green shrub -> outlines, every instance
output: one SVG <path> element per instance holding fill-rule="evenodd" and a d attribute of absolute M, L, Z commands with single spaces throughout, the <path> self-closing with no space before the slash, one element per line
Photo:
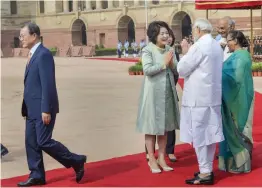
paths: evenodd
<path fill-rule="evenodd" d="M 252 66 L 252 71 L 254 72 L 258 71 L 262 71 L 262 62 L 258 63 L 253 63 Z"/>
<path fill-rule="evenodd" d="M 262 72 L 262 62 L 256 64 L 258 64 L 258 71 Z"/>
<path fill-rule="evenodd" d="M 95 53 L 96 51 L 96 56 L 104 56 L 117 55 L 117 48 L 96 48 L 96 49 Z M 130 47 L 129 49 L 129 54 L 133 53 L 132 52 L 132 50 Z"/>
<path fill-rule="evenodd" d="M 142 60 L 140 58 L 136 64 L 137 65 L 143 66 L 142 65 Z"/>
<path fill-rule="evenodd" d="M 55 56 L 57 52 L 57 48 L 55 47 L 51 47 L 53 48 L 49 48 L 50 51 L 53 56 Z"/>
<path fill-rule="evenodd" d="M 136 70 L 136 66 L 134 65 L 129 67 L 129 72 L 135 72 Z"/>
<path fill-rule="evenodd" d="M 136 69 L 136 71 L 143 71 L 143 69 L 142 65 L 135 65 Z"/>

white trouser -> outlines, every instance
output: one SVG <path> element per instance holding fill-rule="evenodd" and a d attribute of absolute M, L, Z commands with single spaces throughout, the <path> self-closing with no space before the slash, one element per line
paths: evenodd
<path fill-rule="evenodd" d="M 200 173 L 202 174 L 207 173 L 211 173 L 213 170 L 213 162 L 216 148 L 216 144 L 211 144 L 206 146 L 196 147 L 195 150 L 197 156 L 199 167 Z"/>

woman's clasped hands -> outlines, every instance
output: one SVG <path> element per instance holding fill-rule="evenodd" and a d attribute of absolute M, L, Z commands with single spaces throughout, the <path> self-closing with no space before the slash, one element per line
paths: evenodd
<path fill-rule="evenodd" d="M 165 65 L 168 66 L 172 66 L 173 64 L 172 65 L 174 53 L 173 51 L 168 51 L 167 53 L 166 51 L 165 58 Z"/>

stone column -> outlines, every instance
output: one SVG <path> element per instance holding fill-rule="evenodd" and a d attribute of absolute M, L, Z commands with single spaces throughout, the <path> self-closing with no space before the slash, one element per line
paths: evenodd
<path fill-rule="evenodd" d="M 69 4 L 68 0 L 63 0 L 63 11 L 65 12 L 69 12 Z"/>
<path fill-rule="evenodd" d="M 122 8 L 124 7 L 124 0 L 119 0 L 119 7 Z"/>
<path fill-rule="evenodd" d="M 85 10 L 90 10 L 91 8 L 91 1 L 90 0 L 86 0 L 86 5 Z"/>
<path fill-rule="evenodd" d="M 108 0 L 108 9 L 110 9 L 114 8 L 113 4 L 113 0 Z"/>
<path fill-rule="evenodd" d="M 139 5 L 139 0 L 134 0 L 134 7 L 140 6 Z"/>
<path fill-rule="evenodd" d="M 96 0 L 96 9 L 102 9 L 102 4 L 101 0 Z"/>
<path fill-rule="evenodd" d="M 73 10 L 74 12 L 78 11 L 78 0 L 74 0 L 73 3 Z"/>

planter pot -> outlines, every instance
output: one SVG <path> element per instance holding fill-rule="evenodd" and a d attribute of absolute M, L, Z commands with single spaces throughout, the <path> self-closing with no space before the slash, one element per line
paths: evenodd
<path fill-rule="evenodd" d="M 129 75 L 134 75 L 134 72 L 129 72 Z"/>
<path fill-rule="evenodd" d="M 258 74 L 259 78 L 260 77 L 262 76 L 262 71 L 259 71 Z"/>
<path fill-rule="evenodd" d="M 258 75 L 258 72 L 256 71 L 254 72 L 253 72 L 255 77 L 259 76 Z"/>
<path fill-rule="evenodd" d="M 143 72 L 141 71 L 140 70 L 139 75 L 143 75 Z"/>
<path fill-rule="evenodd" d="M 140 72 L 138 71 L 137 70 L 136 75 L 140 75 Z"/>

